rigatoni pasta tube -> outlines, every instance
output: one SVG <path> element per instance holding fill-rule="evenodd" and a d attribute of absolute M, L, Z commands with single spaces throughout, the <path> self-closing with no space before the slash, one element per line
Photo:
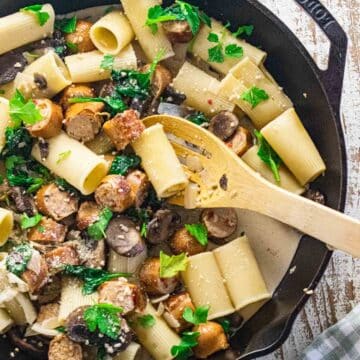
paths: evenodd
<path fill-rule="evenodd" d="M 2 151 L 6 143 L 5 134 L 6 129 L 9 125 L 11 120 L 10 118 L 9 111 L 9 104 L 7 99 L 0 97 L 0 112 L 1 116 L 0 125 L 0 152 Z"/>
<path fill-rule="evenodd" d="M 124 351 L 120 352 L 113 357 L 112 360 L 140 360 L 141 358 L 141 354 L 142 350 L 141 345 L 138 344 L 134 342 L 132 342 Z"/>
<path fill-rule="evenodd" d="M 224 61 L 220 63 L 209 61 L 209 55 L 208 50 L 217 44 L 208 41 L 209 33 L 215 33 L 222 41 L 224 48 L 230 44 L 234 44 L 242 48 L 244 55 L 250 58 L 256 65 L 260 65 L 265 59 L 267 54 L 265 52 L 241 39 L 234 37 L 231 32 L 227 29 L 219 22 L 213 19 L 211 28 L 203 26 L 200 30 L 194 41 L 192 46 L 190 48 L 194 55 L 200 57 L 203 61 L 208 62 L 211 66 L 213 68 L 222 74 L 227 74 L 233 66 L 239 62 L 241 58 L 227 57 L 226 56 Z"/>
<path fill-rule="evenodd" d="M 261 158 L 257 155 L 259 148 L 258 146 L 253 146 L 242 156 L 242 160 L 254 170 L 260 174 L 266 179 L 271 182 L 289 191 L 299 195 L 305 192 L 305 188 L 301 186 L 298 182 L 294 177 L 284 165 L 280 165 L 279 169 L 280 179 L 279 185 L 274 178 L 274 174 L 266 163 L 260 159 Z"/>
<path fill-rule="evenodd" d="M 3 246 L 7 241 L 10 235 L 13 228 L 13 212 L 2 208 L 0 208 L 0 246 Z"/>
<path fill-rule="evenodd" d="M 134 37 L 134 33 L 128 20 L 122 12 L 118 11 L 112 11 L 97 21 L 90 29 L 90 38 L 99 51 L 105 54 L 116 55 L 126 46 L 131 42 Z"/>
<path fill-rule="evenodd" d="M 83 194 L 88 195 L 94 192 L 96 188 L 107 173 L 107 162 L 102 158 L 96 155 L 84 145 L 62 132 L 58 136 L 48 139 L 49 147 L 49 154 L 46 159 L 42 159 L 38 143 L 32 148 L 32 156 L 59 177 L 63 178 Z"/>
<path fill-rule="evenodd" d="M 167 324 L 164 319 L 162 319 L 152 305 L 148 303 L 146 308 L 144 314 L 152 315 L 155 319 L 155 324 L 151 327 L 145 328 L 138 324 L 136 320 L 136 315 L 132 320 L 132 326 L 140 342 L 155 360 L 169 360 L 173 359 L 171 352 L 172 347 L 180 344 L 181 339 Z"/>
<path fill-rule="evenodd" d="M 189 263 L 186 270 L 182 274 L 183 280 L 186 288 L 190 295 L 195 306 L 202 306 L 206 305 L 210 306 L 208 320 L 210 320 L 228 315 L 234 312 L 234 310 L 226 288 L 224 284 L 224 279 L 221 274 L 214 255 L 212 252 L 206 252 L 190 257 L 189 259 Z"/>
<path fill-rule="evenodd" d="M 6 310 L 0 308 L 0 334 L 5 334 L 14 323 L 12 318 L 9 315 Z"/>
<path fill-rule="evenodd" d="M 94 82 L 109 79 L 112 71 L 101 68 L 101 63 L 104 58 L 104 54 L 101 52 L 96 50 L 90 52 L 71 55 L 65 58 L 65 62 L 68 67 L 72 81 L 75 83 Z M 129 45 L 121 51 L 114 59 L 113 68 L 114 70 L 129 69 L 136 69 L 137 65 L 137 60 L 136 55 L 132 46 Z"/>
<path fill-rule="evenodd" d="M 219 92 L 220 82 L 205 72 L 188 62 L 185 62 L 178 74 L 173 80 L 173 86 L 177 91 L 186 95 L 185 104 L 209 115 L 215 114 L 223 110 L 233 111 L 235 106 L 231 101 Z"/>
<path fill-rule="evenodd" d="M 153 34 L 150 28 L 144 24 L 147 22 L 148 9 L 156 5 L 162 4 L 160 0 L 122 0 L 121 2 L 125 12 L 130 22 L 138 40 L 145 54 L 150 61 L 153 61 L 161 50 L 164 53 L 160 60 L 164 60 L 175 55 L 174 54 L 171 44 L 160 25 L 156 34 Z"/>
<path fill-rule="evenodd" d="M 23 72 L 17 75 L 14 81 L 15 87 L 24 93 L 28 97 L 43 98 L 41 97 L 51 98 L 71 84 L 70 74 L 61 58 L 53 51 L 50 51 L 39 58 L 26 67 Z M 46 82 L 46 87 L 38 87 L 35 81 L 37 76 L 42 76 Z"/>
<path fill-rule="evenodd" d="M 214 255 L 218 266 L 224 279 L 225 279 L 226 287 L 230 295 L 231 300 L 236 310 L 239 310 L 250 304 L 270 298 L 271 296 L 267 288 L 248 240 L 246 236 L 244 236 L 214 250 Z"/>
<path fill-rule="evenodd" d="M 54 30 L 55 13 L 53 7 L 49 4 L 44 4 L 41 11 L 48 13 L 50 17 L 42 27 L 38 21 L 36 15 L 30 12 L 20 11 L 4 17 L 0 18 L 0 55 L 5 53 L 11 50 L 32 42 L 39 40 L 51 35 Z"/>
<path fill-rule="evenodd" d="M 185 189 L 186 185 L 188 184 L 188 180 L 183 170 L 182 166 L 163 129 L 163 125 L 157 124 L 148 128 L 144 131 L 139 139 L 132 143 L 132 145 L 137 155 L 141 156 L 142 162 L 142 166 L 147 174 L 159 198 L 166 198 L 172 196 Z"/>
<path fill-rule="evenodd" d="M 326 166 L 310 136 L 304 127 L 293 107 L 285 112 L 260 131 L 265 138 L 280 157 L 285 164 L 294 175 L 302 186 L 314 180 L 326 170 Z"/>
<path fill-rule="evenodd" d="M 12 297 L 3 302 L 2 306 L 3 305 L 11 317 L 17 325 L 22 325 L 31 324 L 35 321 L 37 316 L 36 311 L 33 304 L 29 298 L 26 294 L 14 291 Z"/>

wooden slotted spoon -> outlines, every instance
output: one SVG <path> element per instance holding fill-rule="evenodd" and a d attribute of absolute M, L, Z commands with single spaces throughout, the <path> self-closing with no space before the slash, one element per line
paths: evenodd
<path fill-rule="evenodd" d="M 291 226 L 331 246 L 344 251 L 356 257 L 360 257 L 360 222 L 339 212 L 287 191 L 267 181 L 249 167 L 216 136 L 184 119 L 165 115 L 155 115 L 144 119 L 145 126 L 149 127 L 157 123 L 162 124 L 179 158 L 184 160 L 190 156 L 199 158 L 203 168 L 200 172 L 193 172 L 185 167 L 191 181 L 198 184 L 200 191 L 197 203 L 199 208 L 231 207 L 251 210 L 268 216 Z M 181 197 L 171 199 L 172 203 L 182 205 Z"/>

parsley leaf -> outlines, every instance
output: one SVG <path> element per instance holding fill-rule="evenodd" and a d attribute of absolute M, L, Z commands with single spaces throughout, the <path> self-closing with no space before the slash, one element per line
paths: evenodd
<path fill-rule="evenodd" d="M 209 122 L 209 120 L 203 112 L 194 112 L 186 117 L 186 119 L 192 122 L 197 125 L 201 125 Z"/>
<path fill-rule="evenodd" d="M 193 236 L 202 246 L 206 246 L 208 243 L 208 235 L 207 228 L 202 224 L 185 224 L 185 227 L 189 234 Z"/>
<path fill-rule="evenodd" d="M 186 321 L 195 325 L 197 325 L 208 322 L 207 321 L 207 319 L 209 310 L 209 306 L 200 306 L 195 309 L 195 311 L 193 311 L 190 307 L 186 307 L 183 313 L 183 317 Z"/>
<path fill-rule="evenodd" d="M 37 18 L 38 22 L 40 25 L 40 26 L 44 26 L 50 18 L 50 16 L 47 12 L 43 11 L 40 11 L 43 9 L 43 5 L 38 4 L 34 4 L 20 9 L 21 12 L 29 12 L 34 14 Z"/>
<path fill-rule="evenodd" d="M 245 34 L 245 35 L 250 36 L 251 36 L 254 30 L 254 26 L 252 25 L 243 25 L 238 28 L 237 31 L 233 33 L 233 36 L 238 37 Z"/>
<path fill-rule="evenodd" d="M 87 232 L 90 237 L 94 240 L 100 240 L 106 237 L 105 231 L 109 223 L 113 216 L 112 212 L 109 208 L 105 207 L 100 213 L 98 221 L 97 221 L 88 227 Z"/>
<path fill-rule="evenodd" d="M 119 155 L 114 158 L 109 173 L 112 174 L 122 175 L 126 175 L 129 169 L 137 168 L 140 164 L 141 163 L 141 159 L 139 156 L 135 155 Z"/>
<path fill-rule="evenodd" d="M 121 320 L 118 314 L 122 313 L 123 309 L 115 306 L 111 304 L 105 304 L 102 303 L 91 306 L 84 311 L 84 318 L 86 325 L 90 332 L 95 332 L 97 329 L 101 333 L 109 337 L 116 341 L 120 333 L 121 327 Z"/>
<path fill-rule="evenodd" d="M 215 33 L 210 32 L 207 39 L 210 42 L 218 43 L 220 41 L 219 36 Z"/>
<path fill-rule="evenodd" d="M 65 327 L 63 326 L 59 326 L 54 329 L 61 333 L 66 333 L 67 331 Z"/>
<path fill-rule="evenodd" d="M 138 317 L 137 320 L 138 324 L 145 329 L 150 328 L 154 326 L 156 322 L 156 320 L 154 316 L 150 314 L 145 314 L 145 315 Z"/>
<path fill-rule="evenodd" d="M 156 34 L 158 30 L 158 23 L 169 21 L 176 20 L 178 19 L 176 15 L 175 14 L 171 14 L 168 10 L 164 9 L 159 5 L 155 5 L 154 7 L 149 8 L 148 13 L 147 19 L 145 25 L 149 26 L 153 34 Z"/>
<path fill-rule="evenodd" d="M 18 276 L 20 276 L 26 269 L 27 265 L 30 260 L 32 256 L 33 250 L 28 244 L 22 244 L 13 248 L 9 255 L 7 256 L 6 261 L 6 267 L 8 271 Z"/>
<path fill-rule="evenodd" d="M 255 130 L 255 134 L 258 143 L 259 149 L 257 154 L 261 160 L 265 163 L 266 163 L 273 173 L 275 181 L 280 184 L 280 177 L 279 168 L 281 164 L 281 160 L 277 153 L 274 151 L 270 145 L 259 131 Z"/>
<path fill-rule="evenodd" d="M 31 100 L 26 101 L 24 97 L 20 91 L 16 89 L 15 93 L 9 102 L 9 113 L 13 123 L 16 128 L 21 126 L 22 122 L 26 125 L 33 125 L 42 120 L 43 118 L 36 106 L 34 102 Z"/>
<path fill-rule="evenodd" d="M 84 281 L 83 293 L 87 295 L 95 292 L 98 287 L 103 283 L 121 277 L 129 277 L 132 275 L 128 273 L 110 273 L 104 270 L 100 269 L 90 268 L 80 265 L 76 266 L 70 265 L 66 265 L 64 269 L 64 274 L 76 277 Z"/>
<path fill-rule="evenodd" d="M 245 92 L 241 95 L 241 99 L 251 104 L 253 109 L 254 108 L 260 104 L 260 103 L 269 99 L 269 95 L 267 94 L 265 90 L 258 88 L 255 86 Z"/>
<path fill-rule="evenodd" d="M 229 57 L 238 58 L 242 58 L 244 53 L 243 50 L 243 48 L 238 46 L 239 45 L 234 44 L 230 44 L 225 47 L 225 55 Z"/>
<path fill-rule="evenodd" d="M 78 53 L 78 44 L 71 42 L 67 41 L 69 42 L 66 42 L 66 46 L 70 51 L 73 55 L 74 54 Z"/>
<path fill-rule="evenodd" d="M 23 230 L 34 227 L 39 224 L 43 217 L 41 214 L 36 214 L 36 215 L 32 217 L 28 217 L 27 213 L 21 216 L 21 223 L 20 223 L 22 231 Z"/>
<path fill-rule="evenodd" d="M 56 19 L 55 24 L 55 28 L 58 30 L 62 31 L 63 33 L 70 34 L 75 32 L 77 23 L 77 17 L 75 16 L 70 18 Z"/>
<path fill-rule="evenodd" d="M 97 97 L 93 98 L 89 97 L 76 97 L 69 99 L 69 103 L 78 103 L 97 102 L 101 102 L 105 103 L 109 111 L 113 115 L 120 113 L 126 110 L 127 108 L 126 104 L 124 102 L 120 97 L 116 96 L 108 96 L 104 97 Z"/>
<path fill-rule="evenodd" d="M 211 62 L 222 63 L 226 60 L 225 59 L 223 52 L 223 48 L 221 44 L 220 44 L 208 49 L 208 53 L 209 57 L 208 60 Z"/>
<path fill-rule="evenodd" d="M 112 70 L 114 63 L 115 57 L 113 55 L 107 54 L 108 55 L 104 55 L 103 59 L 100 65 L 100 68 L 106 70 Z"/>
<path fill-rule="evenodd" d="M 58 158 L 56 162 L 57 166 L 58 165 L 65 160 L 70 156 L 72 152 L 71 150 L 66 150 L 68 151 L 65 151 L 61 153 L 59 153 Z"/>
<path fill-rule="evenodd" d="M 173 355 L 178 360 L 185 360 L 189 358 L 193 353 L 192 348 L 198 345 L 198 344 L 197 340 L 201 333 L 197 332 L 184 332 L 182 335 L 180 344 L 176 345 L 171 348 L 171 355 Z"/>
<path fill-rule="evenodd" d="M 162 251 L 160 253 L 160 277 L 163 278 L 170 278 L 176 276 L 179 272 L 184 271 L 186 270 L 188 263 L 188 258 L 186 254 L 185 253 L 181 253 L 180 255 L 169 256 Z"/>

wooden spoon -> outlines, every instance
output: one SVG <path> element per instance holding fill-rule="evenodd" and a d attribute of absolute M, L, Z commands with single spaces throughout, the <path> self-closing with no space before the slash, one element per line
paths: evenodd
<path fill-rule="evenodd" d="M 217 137 L 204 129 L 184 119 L 165 115 L 155 115 L 144 119 L 145 126 L 149 127 L 157 123 L 162 124 L 179 158 L 185 163 L 189 157 L 195 157 L 201 161 L 201 171 L 195 172 L 184 166 L 185 170 L 191 181 L 198 184 L 200 191 L 197 202 L 199 208 L 233 207 L 251 210 L 268 216 L 291 226 L 331 246 L 344 251 L 356 257 L 360 257 L 360 222 L 339 212 L 287 191 L 267 181 L 249 167 Z M 180 197 L 170 199 L 172 203 L 182 205 L 184 200 Z"/>

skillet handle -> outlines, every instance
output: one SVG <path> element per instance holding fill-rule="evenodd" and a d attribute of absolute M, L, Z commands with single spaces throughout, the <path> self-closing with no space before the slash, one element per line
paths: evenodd
<path fill-rule="evenodd" d="M 324 32 L 328 38 L 331 44 L 330 49 L 329 61 L 327 70 L 323 71 L 319 69 L 319 74 L 323 83 L 331 104 L 335 112 L 338 113 L 340 106 L 345 67 L 346 61 L 347 46 L 348 40 L 344 31 L 337 21 L 321 3 L 319 0 L 295 0 L 314 20 Z"/>

